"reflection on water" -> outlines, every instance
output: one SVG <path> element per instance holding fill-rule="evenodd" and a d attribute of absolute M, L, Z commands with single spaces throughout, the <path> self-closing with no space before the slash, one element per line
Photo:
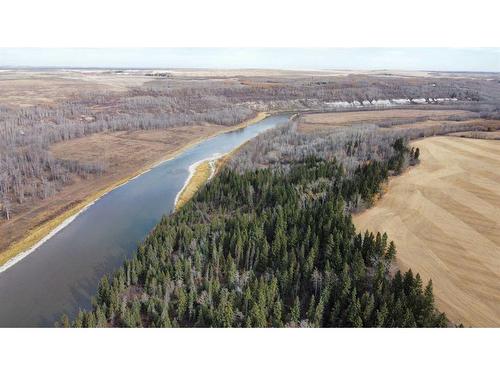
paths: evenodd
<path fill-rule="evenodd" d="M 72 318 L 80 308 L 90 308 L 90 296 L 94 294 L 98 282 L 102 276 L 117 269 L 135 250 L 139 244 L 165 213 L 171 212 L 176 194 L 182 187 L 189 173 L 188 168 L 193 163 L 217 153 L 227 153 L 258 134 L 288 120 L 286 115 L 276 115 L 268 118 L 249 127 L 214 137 L 195 146 L 173 159 L 163 163 L 146 173 L 107 194 L 80 215 L 70 224 L 21 261 L 0 274 L 0 326 L 51 326 L 65 312 Z"/>

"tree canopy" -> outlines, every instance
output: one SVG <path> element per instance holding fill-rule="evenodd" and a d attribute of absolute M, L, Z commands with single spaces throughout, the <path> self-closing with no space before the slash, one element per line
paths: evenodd
<path fill-rule="evenodd" d="M 348 208 L 350 202 L 360 198 L 369 202 L 378 194 L 391 169 L 400 167 L 399 161 L 412 153 L 402 140 L 394 143 L 395 154 L 387 160 L 367 162 L 348 175 L 341 163 L 312 156 L 293 162 L 287 170 L 267 168 L 241 171 L 226 167 L 177 213 L 162 220 L 139 248 L 136 254 L 121 267 L 112 278 L 104 277 L 99 285 L 91 311 L 81 311 L 72 323 L 64 316 L 60 325 L 79 327 L 401 327 L 444 327 L 448 323 L 446 317 L 435 309 L 431 283 L 424 287 L 420 276 L 411 272 L 392 272 L 396 248 L 386 234 L 357 233 Z"/>

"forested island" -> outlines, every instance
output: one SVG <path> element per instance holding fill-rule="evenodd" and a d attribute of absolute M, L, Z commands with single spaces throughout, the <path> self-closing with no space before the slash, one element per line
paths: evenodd
<path fill-rule="evenodd" d="M 113 276 L 102 278 L 91 311 L 81 311 L 73 322 L 64 315 L 58 325 L 65 327 L 384 327 L 445 327 L 450 324 L 444 314 L 436 311 L 431 281 L 424 287 L 421 277 L 410 270 L 404 273 L 394 270 L 395 245 L 384 233 L 357 233 L 351 219 L 351 212 L 373 203 L 389 175 L 401 173 L 407 166 L 418 162 L 419 151 L 408 147 L 406 139 L 397 132 L 381 132 L 358 128 L 342 129 L 327 137 L 315 135 L 299 135 L 292 123 L 260 136 L 246 146 L 176 214 L 163 218 L 137 251 Z M 294 149 L 293 155 L 286 153 L 285 144 Z M 279 148 L 282 157 L 273 158 Z M 258 147 L 260 160 L 254 158 Z"/>

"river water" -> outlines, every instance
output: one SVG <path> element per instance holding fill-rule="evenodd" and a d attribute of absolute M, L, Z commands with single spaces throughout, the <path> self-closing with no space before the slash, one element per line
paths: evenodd
<path fill-rule="evenodd" d="M 287 121 L 288 115 L 274 115 L 245 128 L 216 136 L 196 145 L 174 158 L 161 164 L 105 195 L 77 217 L 68 225 L 44 243 L 36 250 L 0 274 L 0 327 L 24 327 L 53 326 L 64 312 L 73 318 L 80 308 L 85 309 L 91 306 L 90 301 L 102 276 L 116 270 L 136 249 L 138 245 L 165 214 L 171 213 L 176 195 L 183 186 L 189 174 L 189 166 L 197 161 L 230 151 L 262 132 Z"/>

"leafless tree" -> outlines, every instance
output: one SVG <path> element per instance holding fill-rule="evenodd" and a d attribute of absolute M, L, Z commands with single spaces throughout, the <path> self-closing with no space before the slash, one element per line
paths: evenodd
<path fill-rule="evenodd" d="M 384 109 L 395 105 L 394 99 L 425 99 L 427 103 L 420 106 L 436 108 L 463 108 L 475 110 L 482 118 L 498 118 L 500 90 L 496 81 L 456 78 L 404 78 L 391 76 L 383 77 L 352 74 L 347 76 L 308 78 L 253 77 L 250 84 L 238 77 L 224 82 L 215 79 L 185 80 L 168 77 L 154 77 L 142 86 L 120 93 L 101 91 L 78 93 L 54 104 L 19 108 L 0 107 L 0 187 L 3 215 L 10 218 L 17 204 L 36 199 L 45 199 L 54 194 L 77 175 L 85 178 L 91 175 L 104 173 L 107 165 L 100 159 L 92 163 L 55 159 L 48 150 L 52 144 L 101 132 L 164 129 L 176 126 L 210 123 L 226 126 L 234 125 L 254 116 L 256 111 L 332 111 Z M 348 169 L 357 167 L 359 157 L 370 154 L 374 158 L 385 157 L 387 149 L 379 145 L 389 143 L 395 133 L 383 136 L 376 131 L 377 125 L 391 127 L 397 122 L 386 122 L 386 124 L 363 124 L 345 133 L 336 131 L 323 140 L 300 134 L 293 127 L 276 130 L 281 136 L 280 141 L 261 139 L 257 142 L 263 151 L 247 150 L 249 159 L 241 162 L 245 164 L 273 163 L 285 165 L 287 159 L 305 155 L 316 149 L 318 153 L 342 159 Z M 368 141 L 352 155 L 345 152 L 342 142 L 354 141 L 360 137 L 368 137 Z M 422 130 L 397 130 L 410 138 L 445 131 L 444 128 Z M 454 98 L 454 103 L 439 101 L 440 98 Z"/>

